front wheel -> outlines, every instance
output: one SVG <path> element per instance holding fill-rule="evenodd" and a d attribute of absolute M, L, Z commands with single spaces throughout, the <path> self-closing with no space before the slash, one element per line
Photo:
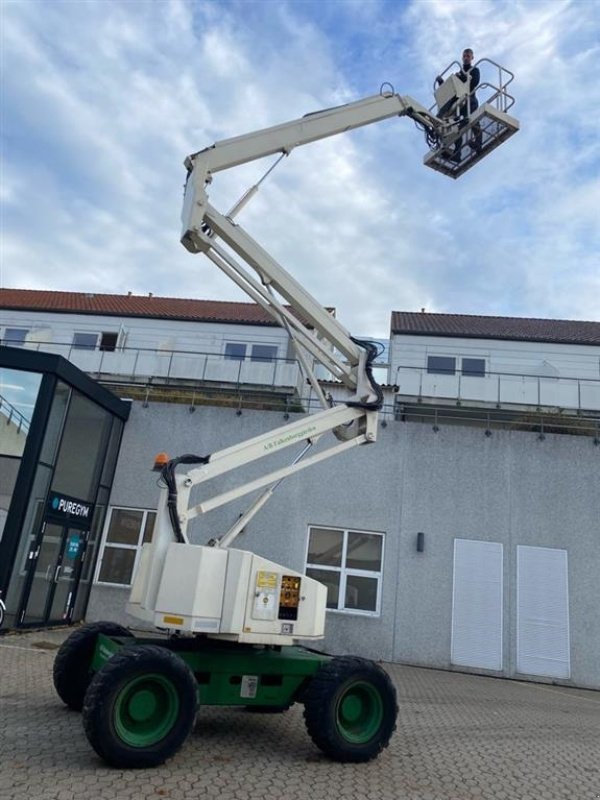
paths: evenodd
<path fill-rule="evenodd" d="M 395 729 L 398 708 L 395 688 L 386 672 L 373 662 L 355 657 L 339 657 L 323 664 L 313 678 L 306 691 L 304 715 L 307 729 L 314 743 L 327 755 L 334 760 L 342 762 L 364 762 L 376 758 L 388 744 Z"/>
<path fill-rule="evenodd" d="M 140 768 L 157 766 L 176 753 L 192 729 L 198 707 L 197 687 L 193 673 L 181 658 L 163 647 L 152 645 L 138 645 L 125 648 L 114 656 L 96 673 L 86 693 L 83 711 L 84 728 L 89 742 L 100 757 L 109 765 L 122 768 Z"/>

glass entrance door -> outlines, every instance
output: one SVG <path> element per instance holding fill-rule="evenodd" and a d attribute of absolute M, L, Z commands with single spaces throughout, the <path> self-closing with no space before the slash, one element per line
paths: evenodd
<path fill-rule="evenodd" d="M 52 522 L 47 522 L 42 525 L 42 529 L 27 562 L 28 572 L 22 601 L 21 624 L 27 626 L 57 624 L 71 621 L 76 595 L 87 543 L 87 531 Z"/>

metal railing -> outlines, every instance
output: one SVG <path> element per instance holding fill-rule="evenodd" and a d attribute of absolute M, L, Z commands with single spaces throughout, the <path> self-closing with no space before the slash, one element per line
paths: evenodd
<path fill-rule="evenodd" d="M 77 347 L 72 344 L 40 341 L 25 343 L 25 348 L 61 355 L 80 369 L 96 379 L 119 376 L 135 382 L 148 382 L 192 381 L 203 383 L 224 383 L 238 385 L 255 385 L 272 389 L 287 388 L 296 388 L 302 380 L 298 362 L 294 359 L 276 357 L 265 360 L 251 357 L 237 358 L 227 357 L 221 353 L 150 347 L 120 347 L 113 350 L 103 350 L 96 348 Z"/>
<path fill-rule="evenodd" d="M 17 429 L 17 434 L 22 432 L 26 435 L 29 431 L 30 425 L 30 420 L 4 397 L 0 394 L 0 414 L 5 417 L 5 424 L 8 425 L 13 424 Z"/>
<path fill-rule="evenodd" d="M 479 105 L 488 104 L 505 113 L 514 105 L 515 101 L 514 97 L 508 93 L 507 88 L 515 78 L 514 73 L 489 58 L 482 58 L 472 66 L 480 68 L 482 64 L 490 64 L 497 73 L 497 82 L 483 81 L 468 95 L 478 95 Z M 462 69 L 462 65 L 456 60 L 451 63 L 440 73 L 440 77 L 444 78 L 455 68 L 459 73 Z M 436 115 L 437 104 L 433 104 L 429 109 L 430 113 Z M 434 93 L 436 88 L 435 80 L 432 88 Z"/>
<path fill-rule="evenodd" d="M 460 371 L 450 374 L 428 372 L 427 368 L 408 365 L 398 365 L 395 370 L 394 382 L 399 388 L 399 393 L 406 396 L 415 396 L 420 403 L 426 398 L 433 399 L 453 400 L 458 406 L 462 402 L 479 402 L 499 408 L 508 405 L 530 406 L 535 409 L 544 408 L 555 408 L 576 411 L 600 411 L 600 379 L 576 377 L 547 376 L 523 373 L 487 371 L 481 376 L 464 374 Z"/>

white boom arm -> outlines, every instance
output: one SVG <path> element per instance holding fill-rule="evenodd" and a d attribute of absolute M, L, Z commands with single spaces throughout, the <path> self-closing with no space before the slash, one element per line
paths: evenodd
<path fill-rule="evenodd" d="M 437 116 L 412 98 L 392 93 L 381 93 L 355 102 L 307 115 L 299 119 L 219 142 L 188 157 L 185 161 L 188 172 L 182 216 L 182 243 L 192 253 L 202 252 L 281 325 L 287 329 L 308 379 L 325 409 L 307 425 L 305 420 L 292 423 L 252 442 L 243 443 L 211 455 L 203 466 L 183 476 L 173 476 L 171 509 L 173 524 L 180 538 L 184 539 L 188 519 L 262 487 L 267 487 L 295 472 L 354 445 L 374 442 L 377 434 L 377 411 L 382 402 L 381 390 L 372 377 L 371 364 L 376 354 L 373 346 L 357 340 L 239 225 L 234 222 L 234 217 L 258 189 L 258 184 L 250 189 L 226 216 L 210 205 L 207 192 L 215 173 L 274 154 L 289 155 L 294 148 L 347 131 L 397 116 L 409 116 L 425 131 L 428 141 L 447 144 L 456 140 L 456 126 Z M 339 441 L 327 450 L 300 461 L 301 456 L 290 465 L 188 509 L 189 490 L 197 484 L 299 441 L 312 443 L 331 430 Z M 322 365 L 350 391 L 351 395 L 342 409 L 330 408 L 311 366 L 311 361 Z M 227 546 L 269 497 L 272 488 L 266 490 L 229 532 L 213 541 L 220 546 Z M 469 165 L 467 157 L 460 168 L 463 172 Z M 312 435 L 305 431 L 316 425 Z M 173 496 L 177 496 L 176 514 Z"/>
<path fill-rule="evenodd" d="M 183 539 L 188 521 L 198 515 L 260 488 L 269 487 L 225 535 L 214 542 L 222 547 L 228 546 L 269 497 L 274 484 L 291 474 L 356 445 L 375 441 L 377 433 L 377 411 L 382 401 L 380 389 L 372 377 L 370 364 L 375 355 L 374 348 L 358 341 L 242 228 L 233 222 L 233 217 L 256 191 L 248 192 L 228 215 L 221 214 L 208 201 L 207 189 L 215 172 L 278 153 L 287 155 L 296 147 L 391 117 L 409 115 L 431 129 L 444 124 L 412 98 L 380 94 L 360 101 L 309 115 L 297 120 L 220 142 L 187 158 L 188 177 L 184 201 L 182 243 L 191 253 L 203 252 L 241 288 L 289 332 L 305 371 L 325 410 L 307 420 L 302 419 L 263 436 L 211 455 L 206 463 L 184 476 L 173 476 L 177 507 L 174 524 Z M 288 446 L 302 442 L 311 444 L 324 434 L 333 431 L 338 440 L 332 447 L 306 458 L 299 457 L 291 464 L 188 509 L 189 495 L 193 486 Z M 350 390 L 351 396 L 342 407 L 330 408 L 305 354 L 322 365 Z"/>
<path fill-rule="evenodd" d="M 424 163 L 456 178 L 482 157 L 482 153 L 462 155 L 465 125 L 437 116 L 410 98 L 389 92 L 309 115 L 300 119 L 220 142 L 185 159 L 188 175 L 184 199 L 182 243 L 192 253 L 202 252 L 289 332 L 301 364 L 324 410 L 207 456 L 186 455 L 172 460 L 161 470 L 164 484 L 151 544 L 145 544 L 127 608 L 134 615 L 157 626 L 263 644 L 289 644 L 296 638 L 322 638 L 327 589 L 316 581 L 247 552 L 229 548 L 250 519 L 263 507 L 279 483 L 291 474 L 358 445 L 376 441 L 378 413 L 384 397 L 371 372 L 377 349 L 372 343 L 357 340 L 233 220 L 235 216 L 257 190 L 260 182 L 249 190 L 226 216 L 209 204 L 207 188 L 216 172 L 278 153 L 281 159 L 296 147 L 395 116 L 409 116 L 424 130 L 431 149 Z M 193 487 L 294 445 L 303 448 L 291 463 L 190 506 Z M 227 532 L 211 540 L 209 547 L 190 545 L 186 531 L 190 519 L 257 490 L 263 490 Z M 476 122 L 482 142 L 491 150 L 519 126 L 503 112 L 484 104 Z M 325 397 L 311 364 L 320 363 L 349 389 L 349 399 L 334 407 Z M 335 434 L 332 445 L 306 456 L 314 443 L 329 432 Z M 458 142 L 459 162 L 449 165 L 447 147 Z M 175 474 L 179 464 L 198 465 L 184 474 Z"/>

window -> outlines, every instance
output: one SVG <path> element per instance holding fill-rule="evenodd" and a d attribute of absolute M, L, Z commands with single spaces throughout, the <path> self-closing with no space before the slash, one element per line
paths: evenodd
<path fill-rule="evenodd" d="M 462 373 L 464 376 L 485 377 L 486 368 L 485 359 L 475 358 L 462 358 Z"/>
<path fill-rule="evenodd" d="M 441 374 L 454 375 L 456 367 L 456 360 L 454 357 L 440 356 L 428 356 L 427 365 L 427 372 L 430 374 Z"/>
<path fill-rule="evenodd" d="M 277 347 L 273 345 L 258 345 L 256 344 L 252 346 L 251 356 L 251 360 L 255 362 L 273 362 L 277 356 Z"/>
<path fill-rule="evenodd" d="M 118 332 L 102 332 L 100 336 L 100 340 L 99 351 L 105 351 L 114 352 L 116 348 L 118 337 Z"/>
<path fill-rule="evenodd" d="M 309 532 L 308 552 L 306 563 L 306 574 L 326 585 L 328 589 L 327 608 L 333 610 L 374 615 L 379 615 L 383 554 L 383 534 L 359 531 L 314 527 L 310 527 Z"/>
<path fill-rule="evenodd" d="M 4 334 L 3 341 L 5 345 L 15 347 L 22 346 L 25 344 L 27 335 L 29 333 L 29 329 L 19 328 L 6 328 Z"/>
<path fill-rule="evenodd" d="M 97 582 L 126 586 L 130 586 L 139 555 L 142 544 L 151 541 L 156 512 L 129 508 L 118 508 L 112 507 L 108 521 L 97 573 Z"/>
<path fill-rule="evenodd" d="M 226 343 L 225 352 L 225 359 L 232 360 L 239 360 L 241 361 L 245 359 L 246 351 L 246 344 L 240 343 Z"/>
<path fill-rule="evenodd" d="M 94 333 L 85 333 L 77 332 L 74 333 L 72 345 L 74 349 L 90 350 L 94 350 L 97 344 L 98 334 Z"/>

